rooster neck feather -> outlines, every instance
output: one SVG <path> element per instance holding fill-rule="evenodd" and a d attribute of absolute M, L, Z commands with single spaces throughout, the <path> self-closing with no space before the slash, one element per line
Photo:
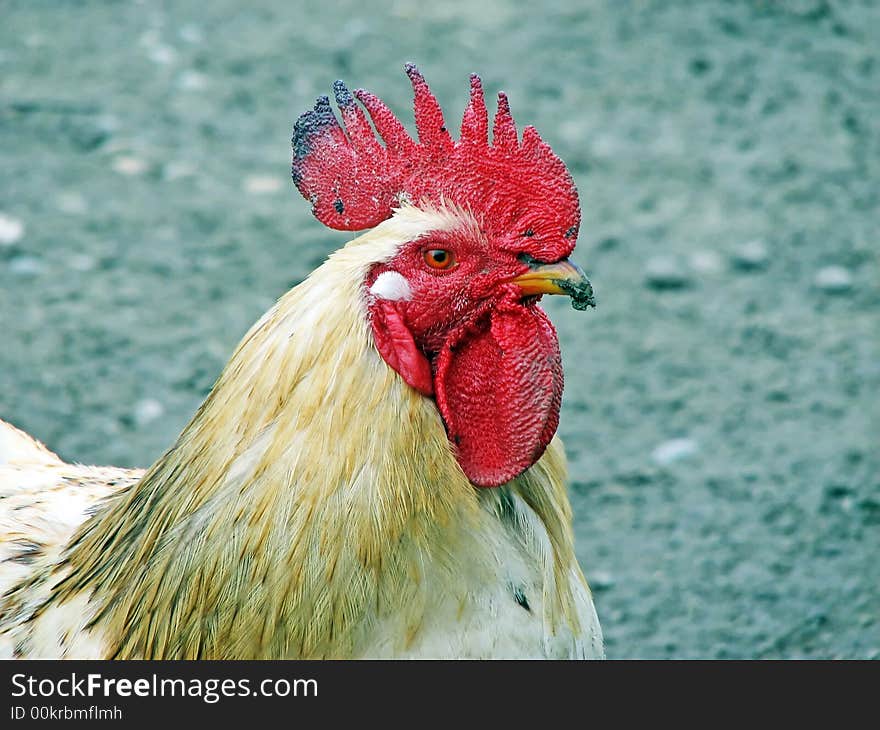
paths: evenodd
<path fill-rule="evenodd" d="M 493 512 L 501 513 L 506 494 L 517 493 L 545 524 L 553 554 L 548 567 L 558 587 L 552 615 L 576 625 L 566 573 L 575 567 L 562 450 L 557 442 L 534 467 L 502 490 L 475 490 L 457 465 L 435 404 L 407 386 L 379 357 L 370 338 L 363 282 L 370 264 L 391 258 L 399 245 L 429 230 L 441 230 L 462 221 L 454 212 L 408 208 L 335 253 L 301 285 L 287 293 L 246 335 L 201 408 L 173 446 L 136 485 L 116 496 L 72 541 L 52 602 L 67 602 L 85 594 L 97 605 L 92 623 L 101 632 L 115 657 L 219 658 L 345 657 L 354 653 L 363 632 L 384 613 L 403 614 L 410 634 L 417 632 L 427 565 L 454 589 L 460 555 L 477 554 L 482 522 Z M 481 566 L 467 566 L 472 579 Z"/>

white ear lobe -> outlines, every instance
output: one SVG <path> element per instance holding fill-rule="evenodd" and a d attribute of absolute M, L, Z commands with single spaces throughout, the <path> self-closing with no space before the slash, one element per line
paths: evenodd
<path fill-rule="evenodd" d="M 393 271 L 385 271 L 379 275 L 369 290 L 372 295 L 379 299 L 392 300 L 411 300 L 412 292 L 407 280 L 400 273 Z"/>

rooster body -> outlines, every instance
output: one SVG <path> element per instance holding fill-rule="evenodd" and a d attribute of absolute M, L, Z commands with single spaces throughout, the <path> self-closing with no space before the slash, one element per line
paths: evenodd
<path fill-rule="evenodd" d="M 412 385 L 411 343 L 394 330 L 391 345 L 376 346 L 388 308 L 419 298 L 396 271 L 380 280 L 375 267 L 392 265 L 419 239 L 479 230 L 479 221 L 456 205 L 399 205 L 393 215 L 330 256 L 308 279 L 281 298 L 247 333 L 209 395 L 172 448 L 147 471 L 69 465 L 24 434 L 0 422 L 0 630 L 0 657 L 237 659 L 250 658 L 468 657 L 597 658 L 603 655 L 601 632 L 591 596 L 574 553 L 564 451 L 553 422 L 556 395 L 533 431 L 548 443 L 532 447 L 531 463 L 502 482 L 495 461 L 484 461 L 480 452 L 463 460 L 471 432 L 461 425 L 463 446 L 434 398 Z M 527 304 L 522 312 L 543 327 L 544 318 Z M 547 366 L 539 362 L 532 376 L 544 377 Z M 491 488 L 475 488 L 480 479 L 495 480 Z M 450 382 L 460 377 L 452 364 Z"/>

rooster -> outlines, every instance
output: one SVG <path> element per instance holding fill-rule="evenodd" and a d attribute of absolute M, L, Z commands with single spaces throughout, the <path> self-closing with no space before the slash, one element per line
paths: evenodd
<path fill-rule="evenodd" d="M 505 95 L 499 93 L 490 144 L 487 111 L 479 77 L 473 75 L 459 141 L 451 139 L 437 101 L 416 67 L 406 65 L 415 96 L 416 141 L 377 96 L 333 84 L 343 128 L 325 96 L 295 122 L 293 137 L 293 180 L 320 222 L 334 229 L 364 231 L 276 303 L 247 333 L 202 405 L 171 448 L 146 471 L 69 465 L 29 436 L 0 421 L 0 655 L 8 657 L 235 659 L 404 657 L 465 658 L 601 658 L 604 644 L 591 595 L 575 556 L 563 445 L 556 436 L 564 380 L 556 332 L 538 303 L 543 294 L 566 294 L 578 310 L 593 304 L 592 286 L 570 259 L 581 219 L 575 185 L 565 166 L 531 126 L 518 135 Z"/>

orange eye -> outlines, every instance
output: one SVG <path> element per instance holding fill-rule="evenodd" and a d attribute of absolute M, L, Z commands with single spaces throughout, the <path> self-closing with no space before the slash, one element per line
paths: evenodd
<path fill-rule="evenodd" d="M 424 252 L 423 256 L 426 264 L 431 268 L 437 270 L 447 270 L 451 268 L 455 265 L 455 259 L 454 254 L 450 251 L 442 249 L 431 249 Z"/>

